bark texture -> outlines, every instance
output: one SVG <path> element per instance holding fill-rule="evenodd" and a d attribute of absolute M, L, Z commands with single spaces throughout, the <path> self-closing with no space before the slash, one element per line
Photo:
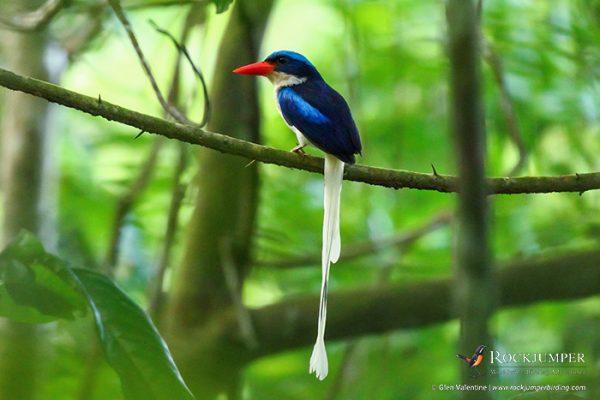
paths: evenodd
<path fill-rule="evenodd" d="M 456 283 L 454 287 L 454 297 L 461 324 L 460 338 L 457 352 L 463 354 L 471 354 L 478 345 L 492 345 L 488 327 L 488 319 L 492 315 L 496 300 L 488 238 L 488 206 L 486 196 L 488 190 L 486 186 L 485 171 L 486 142 L 482 108 L 480 76 L 480 45 L 479 24 L 474 0 L 448 0 L 447 5 L 449 43 L 451 100 L 452 108 L 452 133 L 454 138 L 459 170 L 458 229 L 456 252 Z M 462 368 L 462 382 L 468 384 L 485 384 L 487 379 L 485 375 L 477 380 L 470 368 Z M 483 400 L 492 398 L 488 392 L 465 391 L 460 393 L 463 399 Z"/>

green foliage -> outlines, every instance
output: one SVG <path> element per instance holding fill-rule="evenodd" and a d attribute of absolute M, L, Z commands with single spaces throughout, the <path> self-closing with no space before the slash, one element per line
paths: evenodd
<path fill-rule="evenodd" d="M 260 50 L 263 56 L 282 47 L 307 54 L 328 82 L 347 98 L 364 140 L 362 164 L 427 172 L 456 173 L 452 139 L 448 134 L 446 30 L 443 3 L 437 0 L 409 1 L 333 0 L 279 0 Z M 135 303 L 147 305 L 162 248 L 177 155 L 170 144 L 160 154 L 152 181 L 122 223 L 115 282 L 88 270 L 66 269 L 63 262 L 44 253 L 38 243 L 10 246 L 1 257 L 0 315 L 25 322 L 53 322 L 51 363 L 56 366 L 45 380 L 42 398 L 72 400 L 85 379 L 81 366 L 91 351 L 86 325 L 91 315 L 103 325 L 103 345 L 108 346 L 107 358 L 121 376 L 126 391 L 134 396 L 155 382 L 186 395 L 171 362 L 166 362 L 164 344 Z M 530 158 L 518 175 L 545 175 L 600 171 L 600 0 L 513 1 L 484 0 L 482 34 L 502 61 L 506 84 Z M 310 347 L 260 359 L 244 370 L 243 399 L 432 399 L 431 384 L 456 383 L 462 365 L 456 363 L 457 322 L 427 328 L 413 329 L 358 341 L 356 355 L 345 362 L 346 342 L 328 344 L 332 374 L 322 383 L 306 374 Z M 58 157 L 57 251 L 61 259 L 91 268 L 102 265 L 113 233 L 114 208 L 119 196 L 128 189 L 152 140 L 147 134 L 134 141 L 135 130 L 60 108 L 52 126 Z M 496 264 L 547 254 L 551 256 L 600 246 L 600 191 L 583 193 L 493 197 L 490 201 L 492 238 Z M 260 203 L 253 253 L 257 259 L 281 260 L 320 252 L 322 214 L 322 177 L 274 166 L 260 166 Z M 490 323 L 497 345 L 513 351 L 585 351 L 593 361 L 600 359 L 599 298 L 525 307 L 499 312 Z M 345 181 L 342 198 L 342 254 L 356 242 L 372 242 L 418 228 L 441 211 L 453 212 L 456 196 L 422 191 L 390 190 Z M 106 25 L 90 50 L 70 64 L 60 84 L 146 113 L 162 113 L 120 26 Z M 419 282 L 452 275 L 454 230 L 449 224 L 425 236 L 406 249 L 389 248 L 332 266 L 330 278 L 331 291 L 382 284 Z M 256 308 L 301 294 L 318 294 L 321 276 L 318 265 L 295 269 L 253 268 L 243 283 L 244 305 Z M 127 4 L 149 4 L 154 2 L 133 0 L 123 3 L 162 89 L 169 86 L 174 55 L 173 47 L 144 22 L 152 18 L 175 34 L 180 31 L 186 6 L 127 9 Z M 518 153 L 510 137 L 497 83 L 488 63 L 482 61 L 488 152 L 488 175 L 505 175 L 516 163 Z M 291 149 L 295 139 L 275 109 L 270 82 L 258 80 L 261 90 L 262 142 L 275 148 Z M 188 48 L 210 78 L 227 14 L 210 16 L 201 36 L 193 33 Z M 169 267 L 178 265 L 195 194 L 204 189 L 201 182 L 190 186 L 184 201 Z M 117 398 L 119 377 L 103 364 L 96 379 L 95 400 Z M 50 26 L 53 36 L 62 39 L 82 16 L 76 11 L 98 2 L 80 0 Z M 591 361 L 584 377 L 563 377 L 563 382 L 588 384 L 588 399 L 600 399 L 600 367 Z M 198 90 L 184 67 L 183 99 L 191 99 Z M 554 377 L 528 376 L 515 383 L 555 383 Z M 191 182 L 197 171 L 190 167 L 183 178 L 184 186 Z M 218 12 L 225 11 L 232 1 L 214 0 Z M 166 274 L 164 288 L 173 291 L 172 273 Z M 201 110 L 199 101 L 191 100 L 189 110 Z M 165 394 L 160 387 L 147 398 Z M 79 285 L 86 285 L 92 305 Z M 339 383 L 337 396 L 328 392 Z M 500 399 L 512 398 L 515 394 L 501 394 Z M 457 398 L 449 393 L 438 398 Z M 346 365 L 346 376 L 338 376 Z"/>
<path fill-rule="evenodd" d="M 108 361 L 120 377 L 125 397 L 132 400 L 188 399 L 193 399 L 173 361 L 166 345 L 150 319 L 141 308 L 109 278 L 93 270 L 71 268 L 62 260 L 46 252 L 40 242 L 32 235 L 24 232 L 0 254 L 0 311 L 2 316 L 19 321 L 41 323 L 63 318 L 82 317 L 86 307 L 90 310 L 95 322 L 98 335 Z"/>

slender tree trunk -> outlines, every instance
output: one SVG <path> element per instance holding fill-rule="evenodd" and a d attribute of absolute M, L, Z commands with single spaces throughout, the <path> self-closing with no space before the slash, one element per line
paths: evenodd
<path fill-rule="evenodd" d="M 460 186 L 458 211 L 457 280 L 455 295 L 457 309 L 461 324 L 459 351 L 470 355 L 478 345 L 492 345 L 488 329 L 488 320 L 493 312 L 495 301 L 488 237 L 488 206 L 486 201 L 485 164 L 486 147 L 482 113 L 480 75 L 479 25 L 474 2 L 462 0 L 448 0 L 447 7 L 449 42 L 449 53 L 451 64 L 451 79 L 453 122 L 452 129 L 455 141 L 459 166 Z M 474 371 L 468 368 L 462 368 L 462 381 L 467 384 L 486 383 L 486 374 L 476 379 Z M 464 391 L 461 398 L 483 400 L 491 398 L 489 392 L 471 391 Z"/>
<path fill-rule="evenodd" d="M 42 172 L 45 164 L 44 133 L 48 104 L 44 100 L 16 92 L 5 92 L 2 114 L 0 118 L 1 152 L 0 166 L 3 201 L 3 214 L 0 247 L 4 247 L 9 242 L 23 229 L 39 234 L 44 223 L 42 219 Z M 26 400 L 35 398 L 37 378 L 40 363 L 39 354 L 39 331 L 35 325 L 22 324 L 0 319 L 0 400 Z M 46 43 L 44 32 L 25 34 L 2 30 L 0 36 L 3 58 L 10 69 L 35 78 L 48 79 L 43 59 Z M 8 4 L 0 5 L 0 12 L 30 10 L 36 7 L 39 2 L 29 0 L 17 2 L 20 9 L 8 11 Z"/>
<path fill-rule="evenodd" d="M 234 391 L 237 385 L 236 376 L 242 361 L 239 353 L 231 351 L 231 345 L 219 345 L 220 336 L 209 329 L 210 322 L 230 309 L 248 271 L 257 204 L 258 184 L 257 164 L 248 165 L 248 160 L 201 148 L 198 153 L 199 171 L 197 180 L 198 190 L 194 211 L 188 229 L 183 259 L 176 273 L 175 284 L 168 307 L 167 321 L 168 337 L 179 365 L 196 395 L 211 398 L 216 393 Z M 219 51 L 211 93 L 212 116 L 208 128 L 213 131 L 225 132 L 237 138 L 259 142 L 259 114 L 256 79 L 237 76 L 230 72 L 237 66 L 255 61 L 273 0 L 238 0 L 235 5 Z M 237 286 L 231 288 L 231 282 L 226 279 L 226 270 L 234 275 Z"/>

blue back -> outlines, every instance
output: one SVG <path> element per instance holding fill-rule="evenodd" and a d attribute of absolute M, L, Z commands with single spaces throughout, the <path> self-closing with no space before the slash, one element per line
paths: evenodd
<path fill-rule="evenodd" d="M 288 51 L 279 51 L 270 55 L 266 60 L 276 65 L 275 71 L 281 72 L 307 79 L 299 85 L 281 87 L 276 95 L 284 118 L 288 124 L 295 127 L 314 145 L 323 151 L 333 155 L 345 162 L 351 164 L 355 163 L 355 154 L 360 154 L 362 149 L 359 133 L 348 106 L 343 97 L 326 83 L 313 65 L 302 55 Z"/>

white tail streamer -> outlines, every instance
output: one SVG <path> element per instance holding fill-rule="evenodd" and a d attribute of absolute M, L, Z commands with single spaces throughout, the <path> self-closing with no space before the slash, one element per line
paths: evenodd
<path fill-rule="evenodd" d="M 340 229 L 340 202 L 343 177 L 344 163 L 335 157 L 327 154 L 325 157 L 324 174 L 324 210 L 323 233 L 322 262 L 322 283 L 320 297 L 318 328 L 317 338 L 311 355 L 309 372 L 314 373 L 318 379 L 322 380 L 328 375 L 328 363 L 324 339 L 325 328 L 326 324 L 327 302 L 327 286 L 329 274 L 330 262 L 336 263 L 339 258 L 341 250 Z"/>

